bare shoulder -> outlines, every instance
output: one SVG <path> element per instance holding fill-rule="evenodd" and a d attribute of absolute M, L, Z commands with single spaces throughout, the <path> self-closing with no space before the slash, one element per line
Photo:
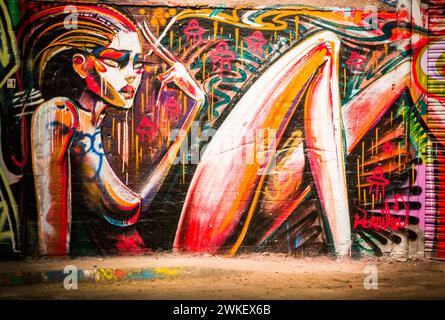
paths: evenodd
<path fill-rule="evenodd" d="M 45 122 L 49 122 L 49 124 L 56 124 L 66 128 L 73 128 L 77 127 L 77 119 L 78 119 L 76 103 L 73 101 L 65 97 L 55 97 L 41 104 L 34 112 L 32 121 L 34 125 L 35 124 Z"/>

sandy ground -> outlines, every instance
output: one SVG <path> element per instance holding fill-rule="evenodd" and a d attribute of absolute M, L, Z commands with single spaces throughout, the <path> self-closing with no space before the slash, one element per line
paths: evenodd
<path fill-rule="evenodd" d="M 62 284 L 40 284 L 0 288 L 0 299 L 218 299 L 264 299 L 268 300 L 279 299 L 445 299 L 445 262 L 427 260 L 385 259 L 368 259 L 357 261 L 349 260 L 335 261 L 324 257 L 316 258 L 297 258 L 273 255 L 253 255 L 231 258 L 208 256 L 186 256 L 161 255 L 148 257 L 70 259 L 55 261 L 40 260 L 17 263 L 11 262 L 0 262 L 0 272 L 15 270 L 26 271 L 63 269 L 64 265 L 70 264 L 85 269 L 94 267 L 103 268 L 118 268 L 165 267 L 186 268 L 188 271 L 178 276 L 162 279 L 131 281 L 121 281 L 110 283 L 79 283 L 78 290 L 65 290 Z M 377 270 L 378 289 L 364 289 L 366 266 L 375 266 Z"/>

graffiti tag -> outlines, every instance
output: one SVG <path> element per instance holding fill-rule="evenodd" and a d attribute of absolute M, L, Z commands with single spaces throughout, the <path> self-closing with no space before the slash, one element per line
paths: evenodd
<path fill-rule="evenodd" d="M 403 198 L 403 196 L 397 193 L 394 198 L 394 206 L 393 211 L 398 212 L 401 210 L 405 210 L 403 222 L 401 216 L 394 217 L 391 211 L 390 207 L 388 203 L 388 199 L 385 200 L 385 204 L 384 208 L 380 210 L 380 214 L 376 215 L 373 213 L 368 212 L 358 207 L 359 213 L 355 214 L 353 229 L 357 229 L 359 226 L 365 229 L 384 230 L 391 230 L 396 231 L 407 226 L 408 222 L 409 213 L 408 206 Z M 401 209 L 399 203 L 403 204 Z"/>

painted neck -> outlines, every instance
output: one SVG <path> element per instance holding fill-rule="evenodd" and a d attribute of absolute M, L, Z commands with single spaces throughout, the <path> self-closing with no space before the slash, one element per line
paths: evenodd
<path fill-rule="evenodd" d="M 103 113 L 107 106 L 102 100 L 88 91 L 84 91 L 81 96 L 79 100 L 80 105 L 83 109 L 88 111 L 91 112 L 92 116 L 92 123 L 93 125 L 97 125 L 100 119 L 101 114 Z"/>

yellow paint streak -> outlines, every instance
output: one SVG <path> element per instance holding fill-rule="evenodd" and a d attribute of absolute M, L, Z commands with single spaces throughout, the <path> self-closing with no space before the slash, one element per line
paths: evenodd
<path fill-rule="evenodd" d="M 178 274 L 179 272 L 180 271 L 176 268 L 172 268 L 158 267 L 159 268 L 155 268 L 154 270 L 156 273 L 170 276 L 174 276 Z"/>
<path fill-rule="evenodd" d="M 364 142 L 362 142 L 362 175 L 364 175 L 364 158 L 365 158 L 364 156 L 365 146 Z"/>
<path fill-rule="evenodd" d="M 213 121 L 213 116 L 214 100 L 214 85 L 213 83 L 211 90 L 211 102 L 209 110 L 209 121 Z"/>
<path fill-rule="evenodd" d="M 149 88 L 149 83 L 147 78 L 145 81 L 145 97 L 147 100 L 148 102 L 149 94 L 148 95 Z M 145 104 L 143 104 L 143 107 L 142 110 L 145 106 Z M 143 101 L 145 101 L 144 99 Z"/>
<path fill-rule="evenodd" d="M 360 176 L 360 161 L 358 157 L 357 159 L 357 171 L 356 169 L 357 177 L 357 185 L 359 201 L 359 205 L 361 202 L 361 193 Z"/>
<path fill-rule="evenodd" d="M 136 135 L 135 140 L 135 146 L 136 150 L 135 161 L 136 172 L 140 171 L 139 170 L 139 156 L 138 152 L 139 148 L 139 137 L 140 136 Z"/>
<path fill-rule="evenodd" d="M 134 121 L 134 116 L 132 116 L 131 125 L 131 138 L 132 142 L 131 147 L 131 152 L 134 152 L 135 148 L 135 138 Z"/>
<path fill-rule="evenodd" d="M 173 45 L 174 33 L 172 29 L 170 32 L 170 50 L 172 50 Z"/>
<path fill-rule="evenodd" d="M 240 47 L 241 60 L 241 64 L 244 66 L 244 43 L 242 40 L 240 45 L 241 49 Z"/>
<path fill-rule="evenodd" d="M 205 80 L 206 72 L 206 61 L 207 57 L 206 53 L 203 54 L 202 65 L 202 80 Z"/>
<path fill-rule="evenodd" d="M 0 215 L 0 231 L 2 230 L 4 231 L 6 223 L 7 214 L 6 209 L 7 211 L 7 205 L 6 201 L 2 200 L 1 202 L 0 200 L 0 212 L 2 212 L 2 215 Z"/>
<path fill-rule="evenodd" d="M 214 39 L 216 39 L 217 35 L 218 26 L 218 22 L 216 19 L 214 22 Z"/>
<path fill-rule="evenodd" d="M 376 143 L 375 145 L 376 149 L 376 153 L 378 156 L 378 151 L 379 135 L 379 128 L 376 128 L 375 133 Z"/>
<path fill-rule="evenodd" d="M 187 111 L 187 96 L 182 93 L 182 90 L 181 93 L 183 101 L 183 113 L 185 114 Z"/>
<path fill-rule="evenodd" d="M 164 134 L 166 121 L 164 121 L 164 108 L 161 108 L 161 117 L 160 121 L 161 125 L 161 135 L 164 136 L 165 136 Z"/>
<path fill-rule="evenodd" d="M 299 31 L 299 17 L 297 14 L 295 17 L 295 37 L 296 41 L 298 39 Z"/>
<path fill-rule="evenodd" d="M 239 29 L 237 28 L 235 28 L 235 52 L 239 51 L 238 50 L 239 33 Z"/>
<path fill-rule="evenodd" d="M 401 166 L 401 146 L 399 141 L 398 146 L 398 168 L 400 172 Z"/>

